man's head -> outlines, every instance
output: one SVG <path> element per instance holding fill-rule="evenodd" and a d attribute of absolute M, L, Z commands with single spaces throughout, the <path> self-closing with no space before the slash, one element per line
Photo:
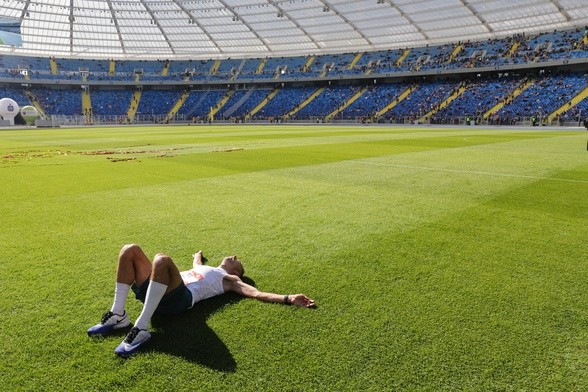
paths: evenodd
<path fill-rule="evenodd" d="M 242 278 L 244 274 L 244 268 L 241 262 L 238 260 L 236 255 L 228 256 L 224 258 L 220 265 L 220 267 L 224 269 L 228 274 L 235 275 Z"/>

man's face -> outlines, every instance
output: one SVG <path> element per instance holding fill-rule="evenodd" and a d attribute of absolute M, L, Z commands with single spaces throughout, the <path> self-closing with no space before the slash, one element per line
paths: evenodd
<path fill-rule="evenodd" d="M 224 265 L 228 273 L 233 275 L 242 276 L 244 271 L 244 268 L 241 262 L 238 260 L 236 255 L 232 255 L 234 256 L 228 256 L 223 259 L 222 265 Z"/>

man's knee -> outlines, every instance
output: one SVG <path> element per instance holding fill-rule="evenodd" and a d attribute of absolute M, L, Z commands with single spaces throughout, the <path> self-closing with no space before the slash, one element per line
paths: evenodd
<path fill-rule="evenodd" d="M 127 255 L 135 254 L 142 251 L 138 244 L 127 244 L 122 247 L 120 252 L 120 256 Z"/>
<path fill-rule="evenodd" d="M 180 284 L 181 280 L 181 274 L 172 259 L 172 258 L 162 253 L 155 254 L 152 264 L 151 280 L 168 285 L 168 288 L 166 292 L 170 291 L 174 289 Z"/>
<path fill-rule="evenodd" d="M 168 268 L 173 265 L 173 261 L 172 261 L 171 257 L 168 256 L 162 253 L 157 253 L 159 254 L 156 254 L 153 260 L 152 267 L 153 271 L 160 271 Z"/>

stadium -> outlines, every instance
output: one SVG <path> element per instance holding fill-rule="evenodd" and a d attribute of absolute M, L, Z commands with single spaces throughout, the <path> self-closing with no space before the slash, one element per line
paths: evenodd
<path fill-rule="evenodd" d="M 243 390 L 247 391 L 532 390 L 585 390 L 588 386 L 588 248 L 586 241 L 588 214 L 588 0 L 68 0 L 2 0 L 0 4 L 0 171 L 2 175 L 0 296 L 0 384 L 7 390 Z M 139 244 L 150 258 L 163 251 L 182 269 L 190 269 L 194 252 L 202 249 L 212 267 L 229 255 L 239 255 L 245 267 L 244 283 L 285 301 L 250 300 L 240 290 L 205 299 L 179 315 L 164 317 L 156 312 L 149 324 L 150 338 L 137 354 L 125 359 L 112 353 L 128 331 L 105 336 L 88 336 L 91 327 L 116 299 L 117 257 L 124 244 Z M 316 310 L 284 305 L 301 292 L 316 300 Z M 125 308 L 134 323 L 142 316 L 142 304 L 129 293 Z"/>

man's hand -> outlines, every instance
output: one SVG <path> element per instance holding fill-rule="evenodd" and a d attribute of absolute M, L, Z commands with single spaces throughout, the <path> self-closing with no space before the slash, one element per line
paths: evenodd
<path fill-rule="evenodd" d="M 194 266 L 199 265 L 203 265 L 203 262 L 206 262 L 206 258 L 203 255 L 203 254 L 202 250 L 200 250 L 194 254 L 193 257 L 194 257 L 193 264 Z"/>
<path fill-rule="evenodd" d="M 289 299 L 292 304 L 297 306 L 309 308 L 315 308 L 316 306 L 315 301 L 307 297 L 306 295 L 302 294 L 297 294 L 293 295 L 289 295 Z"/>

